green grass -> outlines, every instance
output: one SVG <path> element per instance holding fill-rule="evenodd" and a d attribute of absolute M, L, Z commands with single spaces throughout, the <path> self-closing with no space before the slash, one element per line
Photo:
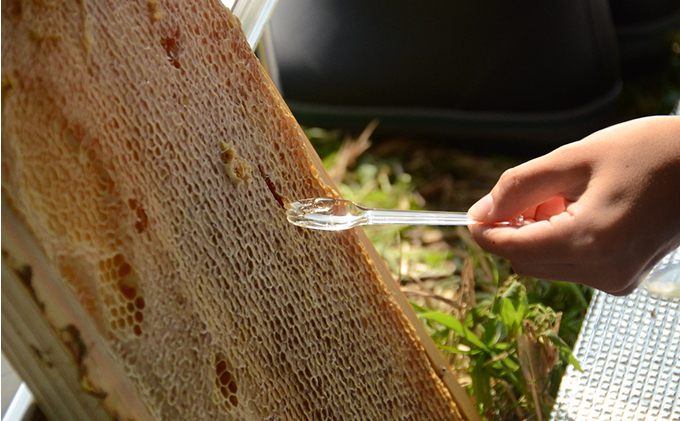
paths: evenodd
<path fill-rule="evenodd" d="M 438 227 L 369 226 L 364 229 L 406 294 L 430 335 L 448 360 L 460 384 L 466 388 L 483 418 L 489 420 L 547 419 L 557 394 L 564 371 L 569 364 L 579 365 L 571 354 L 593 291 L 580 285 L 545 281 L 516 276 L 507 261 L 485 253 L 473 240 L 466 228 Z M 368 138 L 373 126 L 356 139 L 342 137 L 342 132 L 310 128 L 305 131 L 330 172 L 334 177 L 344 197 L 370 207 L 407 209 L 464 210 L 491 189 L 502 172 L 526 159 L 526 155 L 479 155 L 454 149 L 446 145 L 394 138 L 369 147 Z M 677 33 L 673 56 L 666 67 L 652 73 L 625 78 L 619 107 L 612 123 L 652 114 L 669 114 L 680 98 L 680 32 Z"/>
<path fill-rule="evenodd" d="M 468 391 L 480 413 L 488 420 L 545 419 L 551 408 L 567 363 L 578 365 L 571 352 L 590 298 L 590 291 L 583 287 L 519 277 L 513 273 L 508 262 L 489 255 L 478 247 L 464 227 L 439 227 L 369 226 L 364 229 L 408 297 L 429 333 L 449 362 L 458 380 Z M 376 150 L 363 153 L 367 134 L 357 140 L 341 138 L 338 133 L 314 128 L 306 131 L 330 173 L 337 175 L 336 181 L 343 197 L 369 207 L 409 209 L 432 207 L 420 191 L 441 199 L 434 207 L 453 207 L 472 200 L 487 191 L 504 168 L 515 163 L 507 159 L 482 159 L 456 152 L 434 153 L 438 160 L 448 156 L 448 162 L 429 162 L 426 156 L 417 154 L 411 160 L 400 154 Z M 466 174 L 470 180 L 457 182 L 453 175 L 448 188 L 437 176 L 437 186 L 428 185 L 431 173 L 456 167 L 452 174 Z M 451 194 L 436 194 L 437 189 L 455 189 L 458 197 L 454 199 Z M 406 167 L 415 170 L 414 174 L 407 172 Z"/>

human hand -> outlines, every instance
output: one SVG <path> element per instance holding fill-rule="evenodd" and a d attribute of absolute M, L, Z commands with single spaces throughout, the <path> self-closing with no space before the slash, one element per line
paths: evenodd
<path fill-rule="evenodd" d="M 476 220 L 489 224 L 476 224 L 469 227 L 474 239 L 487 251 L 510 260 L 517 274 L 551 280 L 566 281 L 585 284 L 615 295 L 624 295 L 632 292 L 642 279 L 661 258 L 680 245 L 680 117 L 660 116 L 637 119 L 601 130 L 580 141 L 563 146 L 548 154 L 506 171 L 490 193 L 470 208 L 469 212 Z M 495 225 L 491 223 L 513 219 L 522 214 L 526 223 L 518 227 Z"/>

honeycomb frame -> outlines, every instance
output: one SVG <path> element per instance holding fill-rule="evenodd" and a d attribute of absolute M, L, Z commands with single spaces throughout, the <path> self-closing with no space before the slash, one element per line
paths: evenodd
<path fill-rule="evenodd" d="M 154 419 L 464 419 L 460 409 L 469 407 L 435 361 L 405 311 L 408 307 L 362 232 L 319 233 L 292 226 L 285 219 L 285 203 L 304 197 L 338 196 L 310 144 L 248 46 L 237 19 L 218 2 L 184 0 L 139 2 L 2 0 L 2 195 L 32 234 L 70 294 L 72 304 L 81 307 L 86 317 L 73 327 L 86 332 L 85 324 L 92 325 Z M 126 402 L 116 402 L 106 383 L 89 374 L 87 383 L 113 412 Z M 52 298 L 44 293 L 39 299 L 48 304 Z M 52 306 L 46 305 L 45 316 L 50 319 Z M 81 353 L 84 365 L 91 354 Z"/>

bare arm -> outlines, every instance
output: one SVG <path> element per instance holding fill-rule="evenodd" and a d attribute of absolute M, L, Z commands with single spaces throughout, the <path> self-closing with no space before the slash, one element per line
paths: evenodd
<path fill-rule="evenodd" d="M 629 294 L 656 262 L 680 244 L 680 117 L 660 116 L 637 119 L 601 130 L 580 141 L 562 147 L 546 155 L 506 171 L 489 194 L 470 209 L 472 216 L 484 222 L 495 222 L 510 219 L 521 214 L 530 222 L 518 228 L 487 225 L 470 226 L 473 237 L 485 250 L 510 260 L 518 273 L 544 279 L 582 283 L 616 295 Z"/>

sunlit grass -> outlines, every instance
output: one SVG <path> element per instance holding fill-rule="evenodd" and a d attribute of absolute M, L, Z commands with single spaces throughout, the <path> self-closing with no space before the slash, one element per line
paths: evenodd
<path fill-rule="evenodd" d="M 504 420 L 532 418 L 539 420 L 547 418 L 567 363 L 579 365 L 570 353 L 591 296 L 587 288 L 569 284 L 554 283 L 519 277 L 513 273 L 507 261 L 488 255 L 476 245 L 465 228 L 440 227 L 370 226 L 364 229 L 407 296 L 433 339 L 447 358 L 460 384 L 465 386 L 481 414 L 488 420 Z M 333 176 L 343 197 L 366 206 L 379 208 L 422 209 L 431 206 L 418 191 L 430 180 L 426 171 L 412 174 L 406 171 L 404 157 L 397 154 L 372 154 L 368 140 L 372 126 L 356 140 L 340 137 L 340 133 L 308 128 L 307 134 Z M 479 169 L 480 165 L 469 165 L 470 161 L 458 156 L 459 171 Z M 433 166 L 420 160 L 420 168 L 432 170 Z M 470 185 L 481 188 L 473 183 L 458 183 L 457 189 Z M 419 166 L 409 165 L 417 171 Z M 437 203 L 438 208 L 447 203 Z"/>
<path fill-rule="evenodd" d="M 488 420 L 547 419 L 566 367 L 579 364 L 571 354 L 592 294 L 591 289 L 579 285 L 538 280 L 516 276 L 507 261 L 490 255 L 479 248 L 465 228 L 436 227 L 369 226 L 364 229 L 409 299 L 424 325 L 449 362 L 460 384 L 465 386 L 482 416 Z M 373 124 L 357 139 L 343 138 L 341 132 L 310 128 L 306 132 L 345 197 L 367 207 L 409 209 L 464 210 L 491 188 L 503 170 L 518 163 L 508 156 L 477 156 L 438 145 L 421 147 L 409 140 L 395 139 L 369 148 Z M 613 123 L 645 115 L 670 113 L 680 98 L 680 35 L 678 31 L 669 64 L 663 70 L 624 80 L 624 89 Z"/>

